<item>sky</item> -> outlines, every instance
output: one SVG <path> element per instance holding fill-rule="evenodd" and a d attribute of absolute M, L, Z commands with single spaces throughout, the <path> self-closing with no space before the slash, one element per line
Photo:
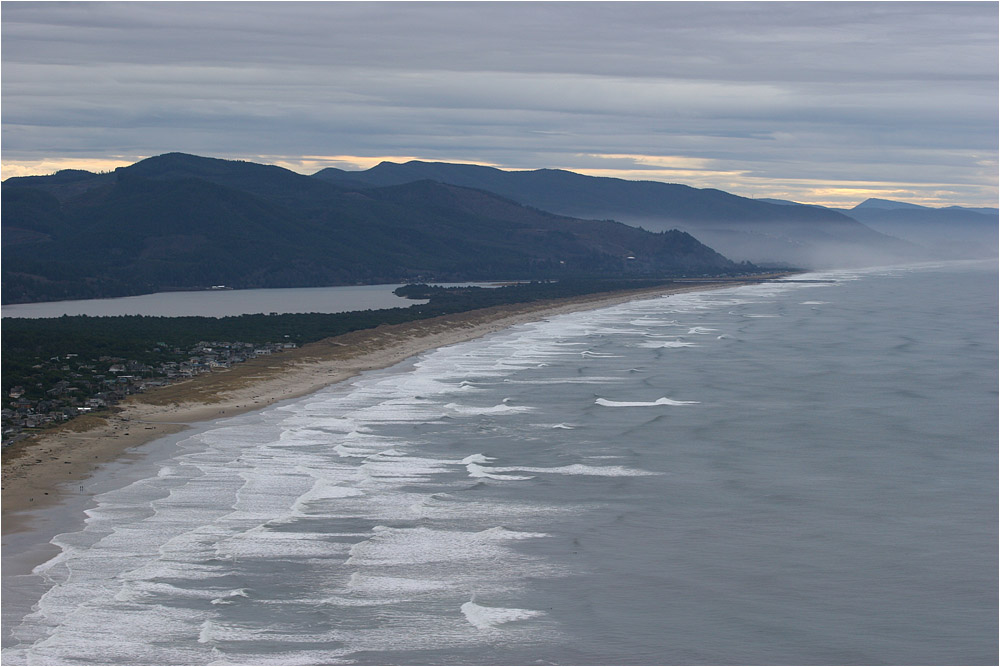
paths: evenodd
<path fill-rule="evenodd" d="M 927 205 L 997 206 L 998 193 L 998 2 L 302 2 L 3 2 L 0 6 L 0 178 L 48 173 L 68 167 L 100 172 L 172 151 L 274 164 L 308 175 L 328 166 L 364 170 L 384 160 L 469 162 L 509 169 L 561 168 L 592 175 L 680 183 L 738 194 L 848 207 L 874 196 Z"/>

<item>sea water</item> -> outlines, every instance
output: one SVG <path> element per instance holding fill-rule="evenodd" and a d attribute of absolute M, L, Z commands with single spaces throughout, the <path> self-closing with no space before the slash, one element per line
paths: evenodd
<path fill-rule="evenodd" d="M 989 664 L 997 663 L 997 266 L 981 262 L 825 272 L 782 282 L 646 299 L 595 311 L 563 315 L 443 349 L 288 403 L 220 422 L 182 439 L 134 482 L 96 495 L 83 528 L 57 536 L 58 555 L 33 573 L 43 594 L 25 616 L 7 624 L 3 659 L 6 664 Z"/>

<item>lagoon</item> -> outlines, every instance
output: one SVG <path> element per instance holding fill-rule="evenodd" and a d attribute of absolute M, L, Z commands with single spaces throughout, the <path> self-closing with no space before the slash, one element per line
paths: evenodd
<path fill-rule="evenodd" d="M 403 307 L 426 302 L 398 297 L 392 292 L 401 284 L 326 287 L 235 290 L 228 289 L 173 292 L 166 292 L 126 297 L 3 305 L 1 317 L 42 318 L 60 317 L 64 315 L 110 316 L 133 315 L 176 317 L 185 316 L 221 317 L 260 313 L 333 313 L 372 309 Z"/>

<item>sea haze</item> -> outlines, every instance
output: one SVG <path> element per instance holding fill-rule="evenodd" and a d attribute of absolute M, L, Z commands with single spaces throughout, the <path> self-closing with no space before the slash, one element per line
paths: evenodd
<path fill-rule="evenodd" d="M 401 365 L 182 437 L 128 485 L 98 494 L 81 529 L 57 536 L 58 555 L 20 582 L 20 590 L 36 590 L 34 610 L 5 622 L 4 664 L 878 664 L 997 663 L 997 263 L 966 262 L 808 274 L 821 282 L 783 282 L 642 300 L 596 311 L 564 315 L 428 353 Z"/>

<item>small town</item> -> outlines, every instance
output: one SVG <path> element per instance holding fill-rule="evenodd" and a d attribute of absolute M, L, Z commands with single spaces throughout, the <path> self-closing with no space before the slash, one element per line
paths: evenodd
<path fill-rule="evenodd" d="M 2 420 L 2 446 L 7 446 L 42 430 L 67 421 L 80 415 L 105 410 L 131 395 L 206 373 L 227 369 L 233 365 L 261 356 L 275 354 L 297 346 L 291 342 L 257 344 L 241 342 L 201 341 L 187 351 L 158 342 L 158 351 L 177 358 L 154 365 L 115 356 L 101 356 L 96 359 L 85 359 L 74 353 L 53 357 L 32 367 L 37 373 L 33 378 L 37 382 L 10 387 L 6 393 L 6 406 L 0 413 Z"/>

